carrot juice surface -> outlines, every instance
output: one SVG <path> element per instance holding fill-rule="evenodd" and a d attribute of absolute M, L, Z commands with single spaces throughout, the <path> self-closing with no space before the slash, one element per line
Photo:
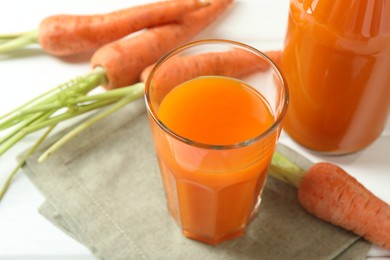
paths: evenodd
<path fill-rule="evenodd" d="M 207 144 L 222 145 L 229 145 L 239 143 L 253 138 L 262 133 L 270 127 L 274 121 L 273 116 L 269 109 L 267 104 L 259 94 L 256 94 L 252 88 L 237 80 L 224 77 L 201 77 L 186 82 L 172 90 L 163 100 L 159 107 L 158 114 L 160 119 L 166 126 L 177 134 L 194 141 Z"/>
<path fill-rule="evenodd" d="M 275 120 L 266 100 L 251 87 L 233 78 L 208 76 L 196 78 L 181 84 L 169 92 L 162 101 L 158 109 L 158 117 L 165 126 L 177 135 L 187 139 L 189 143 L 169 140 L 166 135 L 155 136 L 155 142 L 170 212 L 182 228 L 184 233 L 188 237 L 203 241 L 210 244 L 216 244 L 224 240 L 243 234 L 247 223 L 258 207 L 260 194 L 266 178 L 266 172 L 276 144 L 277 134 L 271 133 L 260 140 L 254 140 L 251 145 L 228 149 L 221 149 L 221 146 L 233 145 L 247 141 L 257 137 L 270 128 Z M 195 142 L 211 146 L 209 148 L 195 147 L 190 142 Z M 152 128 L 153 133 L 157 131 Z"/>
<path fill-rule="evenodd" d="M 284 123 L 284 128 L 289 135 L 300 144 L 314 150 L 330 153 L 339 154 L 355 152 L 371 144 L 381 133 L 385 126 L 390 108 L 390 20 L 387 16 L 390 12 L 390 5 L 386 1 L 378 0 L 369 1 L 363 0 L 348 1 L 340 0 L 333 1 L 321 0 L 291 0 L 289 20 L 284 50 L 281 61 L 281 67 L 290 88 L 290 105 Z"/>

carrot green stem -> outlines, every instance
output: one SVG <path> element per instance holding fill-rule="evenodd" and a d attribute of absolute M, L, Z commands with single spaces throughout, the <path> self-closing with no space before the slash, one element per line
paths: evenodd
<path fill-rule="evenodd" d="M 22 34 L 18 37 L 11 37 L 14 35 L 4 35 L 7 36 L 11 36 L 8 41 L 4 42 L 0 44 L 0 54 L 5 53 L 7 53 L 15 50 L 20 49 L 29 45 L 34 44 L 39 42 L 38 39 L 38 32 L 39 31 L 36 30 Z"/>
<path fill-rule="evenodd" d="M 19 115 L 16 117 L 11 118 L 13 119 L 9 119 L 5 121 L 0 123 L 0 131 L 14 126 L 18 124 L 27 120 L 33 116 L 31 114 L 27 115 L 27 114 L 25 115 Z"/>
<path fill-rule="evenodd" d="M 271 164 L 269 170 L 269 174 L 274 177 L 278 179 L 293 185 L 293 186 L 298 187 L 300 182 L 302 179 L 305 173 L 305 171 L 300 168 L 286 157 L 277 151 L 276 151 L 273 156 Z"/>
<path fill-rule="evenodd" d="M 0 191 L 0 201 L 1 201 L 9 187 L 14 177 L 25 164 L 28 157 L 33 154 L 36 150 L 42 143 L 53 129 L 54 129 L 55 125 L 51 125 L 45 132 L 35 144 L 25 153 L 17 165 L 13 170 L 6 180 L 4 185 L 3 186 Z"/>
<path fill-rule="evenodd" d="M 19 113 L 20 117 L 33 113 L 55 109 L 59 109 L 64 107 L 63 103 L 59 101 L 48 104 L 38 105 L 33 107 L 20 110 Z M 68 102 L 67 102 L 68 104 L 70 103 Z"/>
<path fill-rule="evenodd" d="M 38 114 L 33 118 L 28 121 L 23 122 L 23 125 L 19 126 L 11 132 L 2 138 L 0 143 L 5 143 L 2 145 L 0 145 L 0 155 L 7 151 L 9 149 L 21 139 L 27 135 L 42 128 L 53 125 L 66 120 L 88 112 L 96 109 L 101 107 L 109 105 L 117 101 L 117 99 L 107 99 L 96 102 L 86 106 L 82 106 L 77 109 L 77 111 L 69 110 L 59 115 L 50 118 L 48 117 L 56 111 L 56 110 L 49 111 L 44 118 L 40 117 L 43 113 Z M 42 120 L 36 120 L 37 118 Z"/>
<path fill-rule="evenodd" d="M 17 33 L 12 33 L 0 34 L 0 40 L 8 40 L 20 37 L 29 33 L 30 32 L 21 32 Z"/>
<path fill-rule="evenodd" d="M 144 83 L 138 83 L 129 88 L 129 93 L 109 108 L 92 117 L 88 120 L 78 126 L 66 134 L 50 147 L 39 157 L 38 161 L 41 162 L 48 158 L 52 154 L 81 132 L 83 131 L 92 125 L 123 107 L 130 102 L 143 96 L 144 90 Z"/>
<path fill-rule="evenodd" d="M 78 98 L 77 97 L 74 101 L 78 103 L 79 102 L 85 102 L 98 100 L 107 99 L 116 99 L 121 98 L 130 93 L 134 91 L 135 85 L 133 86 L 123 87 L 118 89 L 114 89 L 100 94 L 91 95 L 87 96 L 82 96 Z"/>
<path fill-rule="evenodd" d="M 21 106 L 2 116 L 0 116 L 0 130 L 2 130 L 12 126 L 26 119 L 26 114 L 30 113 L 34 113 L 38 111 L 51 110 L 52 108 L 71 107 L 75 105 L 71 100 L 76 97 L 82 96 L 98 86 L 106 82 L 106 77 L 104 69 L 101 67 L 96 67 L 94 70 L 83 76 L 71 80 L 35 98 Z M 45 109 L 40 110 L 40 107 Z M 30 111 L 27 113 L 23 111 Z"/>
<path fill-rule="evenodd" d="M 34 104 L 39 102 L 43 99 L 45 98 L 46 99 L 52 96 L 61 88 L 62 88 L 62 85 L 60 85 L 40 95 L 18 107 L 1 116 L 0 117 L 0 125 L 4 124 L 1 122 L 4 121 L 8 118 L 12 116 L 15 116 L 15 114 L 18 114 L 21 109 L 34 105 Z"/>
<path fill-rule="evenodd" d="M 68 104 L 73 105 L 89 102 L 96 102 L 96 101 L 112 99 L 114 100 L 122 97 L 129 92 L 129 87 L 125 87 L 123 88 L 110 90 L 110 91 L 99 94 L 97 94 L 72 98 L 68 100 L 67 101 Z M 34 113 L 38 111 L 42 111 L 54 109 L 59 109 L 63 107 L 63 104 L 59 102 L 56 103 L 43 105 L 33 106 L 35 107 L 20 110 L 19 113 L 22 115 L 32 113 Z"/>
<path fill-rule="evenodd" d="M 78 108 L 77 111 L 68 111 L 64 113 L 41 122 L 31 125 L 30 125 L 24 129 L 26 132 L 31 133 L 45 127 L 55 124 L 88 112 L 111 104 L 117 101 L 116 99 L 110 99 L 108 100 L 104 100 L 97 102 L 94 103 L 90 105 Z"/>
<path fill-rule="evenodd" d="M 92 101 L 98 100 L 95 102 L 84 106 L 80 104 L 75 111 L 70 111 L 51 118 L 40 123 L 31 125 L 24 129 L 29 132 L 33 132 L 40 129 L 55 123 L 58 123 L 65 120 L 85 113 L 105 106 L 110 105 L 116 102 L 125 96 L 129 94 L 134 93 L 134 86 L 126 87 L 109 91 L 104 93 L 88 96 L 81 97 L 75 100 L 79 102 Z"/>
<path fill-rule="evenodd" d="M 36 129 L 35 125 L 42 125 L 46 126 L 52 124 L 60 122 L 55 120 L 49 123 L 48 125 L 46 120 L 53 114 L 61 109 L 61 108 L 66 107 L 69 113 L 68 118 L 79 114 L 81 113 L 74 112 L 79 109 L 77 105 L 68 101 L 74 99 L 72 98 L 85 95 L 90 91 L 106 81 L 105 73 L 103 68 L 98 67 L 91 72 L 81 77 L 76 78 L 61 85 L 54 90 L 47 92 L 47 95 L 42 95 L 22 106 L 10 113 L 0 119 L 0 130 L 2 130 L 13 126 L 16 127 L 4 136 L 0 138 L 0 155 L 4 153 L 25 136 L 32 131 L 31 128 Z M 39 106 L 49 106 L 60 103 L 62 107 L 57 107 L 54 109 L 34 110 L 34 107 Z M 19 111 L 27 108 L 35 111 L 25 115 Z M 96 107 L 96 103 L 95 106 L 90 106 L 89 111 Z M 86 109 L 80 109 L 85 111 Z"/>
<path fill-rule="evenodd" d="M 26 123 L 23 124 L 23 127 L 18 128 L 16 132 L 15 130 L 12 135 L 7 137 L 7 138 L 1 141 L 3 142 L 0 146 L 0 155 L 1 155 L 11 148 L 11 147 L 27 135 L 29 133 L 26 131 L 26 127 L 31 124 L 38 123 L 47 119 L 50 115 L 54 113 L 56 111 L 49 111 L 49 112 L 37 114 L 35 117 Z"/>
<path fill-rule="evenodd" d="M 13 130 L 0 138 L 0 144 L 4 143 L 6 141 L 11 137 L 14 135 L 26 126 L 30 124 L 37 119 L 43 114 L 40 113 L 35 115 L 34 115 L 29 118 L 29 119 L 22 122 L 16 128 L 12 129 Z M 1 155 L 1 151 L 0 153 Z"/>

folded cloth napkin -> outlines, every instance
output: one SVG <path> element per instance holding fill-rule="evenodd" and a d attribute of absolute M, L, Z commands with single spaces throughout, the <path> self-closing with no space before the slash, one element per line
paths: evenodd
<path fill-rule="evenodd" d="M 216 246 L 207 245 L 184 237 L 175 222 L 168 214 L 162 185 L 143 101 L 138 100 L 91 127 L 71 141 L 43 163 L 38 163 L 37 158 L 48 145 L 57 139 L 56 135 L 46 141 L 42 148 L 29 158 L 24 169 L 25 172 L 46 198 L 46 202 L 40 207 L 40 212 L 57 226 L 89 248 L 98 259 L 331 259 L 364 259 L 367 254 L 370 244 L 349 232 L 319 220 L 307 213 L 300 207 L 296 197 L 296 189 L 270 177 L 263 192 L 263 198 L 259 213 L 250 224 L 246 234 L 239 238 L 224 242 Z"/>

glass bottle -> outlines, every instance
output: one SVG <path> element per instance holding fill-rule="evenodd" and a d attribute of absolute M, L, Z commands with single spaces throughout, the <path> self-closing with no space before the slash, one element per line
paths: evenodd
<path fill-rule="evenodd" d="M 281 63 L 282 68 L 291 92 L 290 106 L 286 116 L 284 126 L 287 133 L 296 141 L 309 149 L 334 154 L 342 154 L 355 152 L 371 144 L 381 133 L 384 129 L 390 108 L 390 0 L 291 0 L 288 26 Z"/>

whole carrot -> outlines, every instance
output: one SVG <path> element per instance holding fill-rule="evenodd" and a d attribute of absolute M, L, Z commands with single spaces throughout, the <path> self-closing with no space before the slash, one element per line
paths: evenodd
<path fill-rule="evenodd" d="M 333 164 L 323 162 L 316 164 L 309 169 L 300 183 L 298 190 L 298 197 L 301 204 L 307 211 L 313 214 L 317 217 L 330 222 L 335 225 L 340 226 L 353 232 L 363 237 L 367 240 L 375 244 L 390 250 L 390 206 L 385 202 L 374 195 L 355 179 L 339 167 Z"/>
<path fill-rule="evenodd" d="M 104 14 L 90 15 L 55 15 L 45 18 L 40 24 L 37 31 L 24 34 L 16 38 L 0 44 L 0 53 L 4 53 L 33 43 L 39 43 L 43 50 L 48 53 L 57 56 L 64 56 L 71 55 L 86 51 L 95 49 L 105 44 L 121 38 L 133 32 L 146 28 L 176 21 L 182 15 L 209 5 L 211 0 L 176 0 L 174 1 L 164 1 L 132 7 Z"/>
<path fill-rule="evenodd" d="M 317 163 L 311 166 L 305 171 L 300 169 L 280 153 L 276 152 L 273 158 L 269 173 L 275 177 L 290 183 L 298 188 L 298 199 L 302 207 L 310 213 L 319 218 L 353 232 L 363 237 L 370 242 L 387 249 L 390 250 L 390 205 L 377 197 L 354 178 L 338 166 L 328 162 L 323 162 Z"/>
<path fill-rule="evenodd" d="M 193 37 L 204 29 L 220 15 L 223 13 L 233 0 L 213 0 L 211 5 L 185 15 L 184 14 L 178 22 L 151 28 L 142 33 L 130 38 L 108 44 L 96 51 L 92 58 L 91 62 L 92 68 L 100 67 L 104 67 L 108 81 L 106 88 L 111 89 L 133 84 L 139 81 L 141 72 L 148 66 L 156 62 L 163 55 L 172 49 L 188 41 Z"/>
<path fill-rule="evenodd" d="M 191 55 L 172 58 L 165 70 L 159 73 L 160 77 L 159 81 L 164 80 L 164 84 L 173 85 L 177 85 L 178 82 L 182 82 L 188 78 L 192 78 L 201 75 L 216 75 L 238 77 L 248 75 L 258 70 L 262 70 L 268 68 L 268 63 L 258 63 L 256 56 L 237 48 L 232 50 L 220 52 L 212 52 L 204 54 Z M 153 64 L 144 69 L 141 74 L 141 81 L 146 82 L 148 76 L 155 65 Z M 281 52 L 279 51 L 268 51 L 264 53 L 273 61 L 277 60 Z"/>
<path fill-rule="evenodd" d="M 154 93 L 156 99 L 160 98 L 161 99 L 174 87 L 180 83 L 192 78 L 203 75 L 213 75 L 233 77 L 237 77 L 238 78 L 247 76 L 256 71 L 266 70 L 270 64 L 266 62 L 262 63 L 258 63 L 258 56 L 238 48 L 236 48 L 231 50 L 218 52 L 213 52 L 176 57 L 171 59 L 169 63 L 164 65 L 163 71 L 159 70 L 158 77 L 154 80 L 159 83 L 158 93 Z M 145 68 L 141 74 L 141 81 L 146 82 L 149 75 L 155 65 L 152 65 Z M 277 61 L 282 53 L 279 51 L 269 51 L 264 53 L 271 59 Z"/>

